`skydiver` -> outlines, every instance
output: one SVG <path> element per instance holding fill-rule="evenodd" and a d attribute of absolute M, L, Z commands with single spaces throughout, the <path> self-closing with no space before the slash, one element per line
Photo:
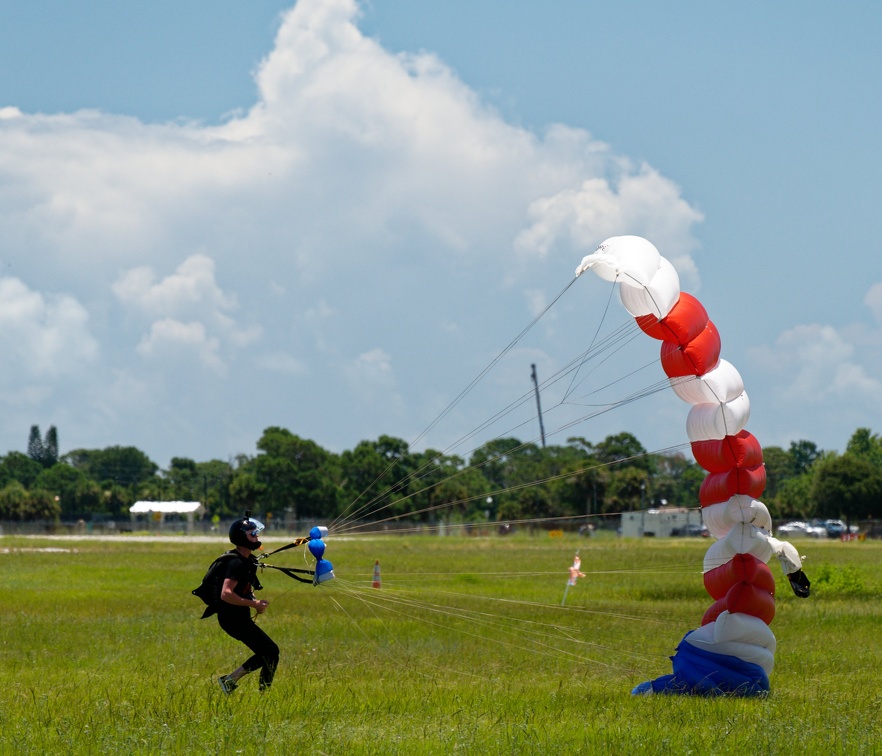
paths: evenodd
<path fill-rule="evenodd" d="M 259 689 L 264 692 L 271 686 L 279 660 L 279 647 L 252 619 L 250 609 L 254 608 L 258 615 L 265 613 L 269 602 L 255 598 L 254 591 L 261 589 L 257 576 L 257 559 L 252 553 L 261 547 L 259 535 L 264 526 L 248 515 L 233 522 L 229 531 L 229 540 L 236 548 L 232 551 L 240 557 L 226 560 L 226 570 L 217 607 L 218 624 L 230 636 L 246 645 L 254 654 L 231 673 L 219 677 L 219 683 L 224 693 L 231 694 L 236 688 L 240 679 L 250 672 L 260 670 Z"/>

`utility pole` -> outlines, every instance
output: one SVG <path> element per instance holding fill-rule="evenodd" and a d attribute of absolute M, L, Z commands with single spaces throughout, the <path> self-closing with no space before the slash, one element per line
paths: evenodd
<path fill-rule="evenodd" d="M 536 365 L 532 363 L 532 378 L 534 385 L 539 423 L 542 446 L 544 449 L 546 445 L 545 436 L 540 398 L 537 375 L 536 369 Z"/>

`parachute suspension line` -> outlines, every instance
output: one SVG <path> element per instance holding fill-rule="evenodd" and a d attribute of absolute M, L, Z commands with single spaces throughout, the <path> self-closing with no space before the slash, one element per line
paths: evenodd
<path fill-rule="evenodd" d="M 582 607 L 572 606 L 560 609 L 554 605 L 555 612 L 562 611 L 566 613 L 575 613 L 589 615 L 599 615 L 618 619 L 637 620 L 665 626 L 675 626 L 675 622 L 655 616 L 643 616 L 618 612 L 598 610 L 586 606 Z M 519 606 L 534 608 L 552 608 L 551 606 L 540 602 L 506 598 L 481 596 L 479 600 L 502 605 Z M 475 599 L 474 594 L 464 594 L 452 591 L 434 590 L 439 595 L 470 599 Z M 610 574 L 608 573 L 596 572 L 590 574 Z M 619 574 L 619 571 L 612 571 L 611 574 Z"/>
<path fill-rule="evenodd" d="M 569 404 L 577 406 L 605 406 L 611 409 L 628 404 L 634 401 L 648 397 L 658 393 L 664 393 L 670 389 L 670 383 L 667 381 L 659 381 L 639 390 L 616 402 L 599 405 L 593 405 L 589 404 L 583 400 L 595 393 L 605 390 L 630 377 L 650 367 L 654 363 L 649 363 L 626 374 L 620 378 L 585 394 L 576 398 L 580 401 L 572 400 Z"/>
<path fill-rule="evenodd" d="M 631 280 L 629 285 L 642 289 L 645 293 L 645 295 L 652 304 L 656 311 L 661 311 L 666 309 L 662 303 L 657 300 L 652 288 L 636 277 L 631 274 L 627 271 L 624 271 L 619 274 L 618 278 L 627 279 Z"/>
<path fill-rule="evenodd" d="M 404 648 L 399 639 L 390 631 L 389 631 L 385 622 L 375 610 L 375 606 L 360 596 L 356 595 L 354 589 L 349 586 L 344 582 L 339 587 L 342 593 L 361 602 L 362 605 L 366 607 L 387 633 L 391 637 L 394 639 L 394 644 L 403 650 Z M 341 612 L 343 612 L 368 642 L 376 648 L 382 654 L 396 661 L 398 664 L 402 663 L 394 655 L 390 655 L 387 647 L 378 643 L 372 638 L 368 634 L 364 629 L 336 598 L 331 599 Z"/>
<path fill-rule="evenodd" d="M 345 581 L 342 585 L 344 596 L 363 605 L 385 630 L 387 625 L 380 616 L 380 612 L 402 616 L 408 619 L 444 629 L 509 647 L 524 648 L 513 643 L 500 640 L 500 636 L 509 635 L 516 635 L 516 626 L 511 619 L 502 616 L 438 605 L 413 598 L 400 592 L 378 595 L 376 591 L 361 590 Z M 370 637 L 349 612 L 335 599 L 335 603 L 356 626 L 366 639 L 377 647 L 384 655 L 388 655 L 388 644 L 380 644 Z M 493 632 L 489 635 L 484 635 L 477 632 L 470 632 L 454 625 L 455 621 L 471 624 L 479 629 L 485 628 Z M 395 637 L 393 643 L 405 651 L 407 650 Z M 437 620 L 427 619 L 425 615 L 436 615 L 441 618 Z M 457 670 L 457 674 L 464 674 L 471 677 L 476 675 Z M 431 664 L 432 669 L 441 669 L 437 665 Z M 412 665 L 407 665 L 408 671 L 412 670 Z M 395 659 L 397 663 L 401 664 L 401 660 Z"/>
<path fill-rule="evenodd" d="M 574 277 L 567 284 L 537 316 L 498 354 L 491 361 L 452 401 L 407 447 L 411 448 L 421 440 L 469 394 L 501 359 L 522 340 L 527 333 L 537 324 L 571 287 L 578 280 Z M 329 526 L 329 530 L 335 529 L 339 521 L 343 521 L 359 515 L 351 513 L 353 508 L 374 484 L 384 476 L 394 465 L 396 461 L 392 461 L 375 479 L 372 483 L 363 490 Z M 366 505 L 368 506 L 387 494 L 388 489 Z M 364 511 L 364 504 L 358 511 Z"/>
<path fill-rule="evenodd" d="M 679 575 L 686 574 L 701 574 L 694 565 L 683 567 L 689 563 L 682 560 L 660 567 L 652 567 L 625 569 L 612 569 L 584 570 L 583 574 L 587 576 L 608 575 L 642 575 L 665 574 Z M 421 583 L 427 578 L 436 578 L 457 579 L 466 576 L 475 577 L 475 569 L 463 572 L 423 572 L 401 573 L 396 572 L 394 580 L 395 586 L 407 583 Z M 560 569 L 552 571 L 515 571 L 495 572 L 481 571 L 479 576 L 493 580 L 521 579 L 527 577 L 558 577 L 563 573 Z M 345 582 L 338 579 L 338 583 L 342 584 Z M 359 585 L 367 585 L 360 582 Z"/>
<path fill-rule="evenodd" d="M 376 513 L 396 503 L 400 504 L 418 493 L 424 493 L 430 486 L 408 496 L 386 504 L 376 509 L 371 510 L 372 506 L 383 500 L 395 487 L 414 480 L 420 480 L 431 472 L 433 464 L 451 451 L 526 403 L 531 399 L 530 391 L 525 393 L 453 443 L 437 456 L 427 461 L 419 468 L 380 492 L 356 510 L 350 511 L 355 502 L 342 514 L 336 519 L 332 526 L 337 533 L 345 523 L 368 511 Z M 659 382 L 616 403 L 603 405 L 603 409 L 582 416 L 554 430 L 550 435 L 555 435 L 580 423 L 637 400 L 668 389 L 668 382 Z M 562 369 L 541 384 L 543 388 L 549 387 L 586 362 L 589 356 L 586 352 L 571 361 Z M 473 465 L 445 478 L 446 481 L 499 459 L 502 454 L 490 458 L 478 465 Z M 500 434 L 496 438 L 505 437 L 532 421 L 525 420 Z M 527 447 L 535 441 L 528 441 L 504 452 L 510 453 Z M 546 415 L 564 403 L 559 401 Z M 644 368 L 639 368 L 628 375 L 635 373 Z M 382 477 L 381 473 L 374 482 Z M 647 367 L 655 363 L 647 363 Z M 616 381 L 607 385 L 615 385 Z"/>
<path fill-rule="evenodd" d="M 345 528 L 345 524 L 371 505 L 380 501 L 391 491 L 392 487 L 388 488 L 347 519 L 339 518 L 335 525 L 335 533 L 352 532 L 360 528 L 398 520 L 402 517 L 423 514 L 483 499 L 487 495 L 494 496 L 543 484 L 574 473 L 568 474 L 530 482 L 514 487 L 430 506 L 419 510 L 409 510 L 406 514 L 396 515 L 367 524 Z M 550 435 L 557 435 L 586 421 L 633 402 L 667 389 L 668 383 L 659 383 L 646 390 L 635 393 L 618 402 L 606 405 L 601 405 L 600 409 L 585 414 L 553 430 Z M 506 454 L 521 450 L 531 445 L 534 441 L 527 441 L 487 459 L 480 463 L 462 469 L 444 479 L 448 481 L 496 461 Z M 371 510 L 371 514 L 377 514 L 394 505 L 399 505 L 432 489 L 438 483 L 433 483 L 398 499 Z M 402 481 L 397 481 L 395 485 L 424 478 L 428 472 L 424 472 L 431 462 L 405 477 Z M 688 442 L 657 452 L 648 452 L 635 458 L 687 448 Z M 529 392 L 521 398 L 520 403 L 529 400 Z M 574 472 L 579 472 L 603 465 L 593 465 Z M 531 421 L 525 420 L 521 426 Z M 612 464 L 626 460 L 618 460 Z"/>
<path fill-rule="evenodd" d="M 431 460 L 427 461 L 421 468 L 410 473 L 402 480 L 395 483 L 366 503 L 356 512 L 344 519 L 342 515 L 335 524 L 335 528 L 339 531 L 340 526 L 368 509 L 387 495 L 396 487 L 405 482 L 424 478 L 431 470 L 431 465 L 451 449 L 455 448 L 530 399 L 529 391 L 523 395 L 466 435 Z M 667 382 L 661 381 L 643 390 L 635 393 L 616 403 L 605 405 L 603 409 L 582 416 L 556 429 L 553 433 L 559 433 L 596 416 L 659 392 L 668 390 L 669 386 Z M 574 369 L 578 369 L 588 358 L 587 352 L 582 354 L 551 378 L 543 382 L 542 386 L 549 386 L 556 382 Z M 428 490 L 433 486 L 429 486 L 407 496 L 373 510 L 374 514 L 395 504 L 400 504 L 413 496 Z M 444 479 L 450 480 L 466 472 L 496 460 L 501 454 L 478 465 L 464 469 Z M 450 502 L 419 510 L 422 512 L 433 511 L 461 502 Z M 629 341 L 639 332 L 632 319 L 628 325 L 634 332 Z M 509 433 L 530 422 L 526 420 L 508 431 Z M 532 441 L 520 445 L 517 449 L 527 447 Z M 639 368 L 627 375 L 632 375 L 644 368 Z M 384 521 L 400 519 L 397 517 L 391 517 Z M 408 515 L 417 514 L 412 510 Z M 603 348 L 609 348 L 609 342 Z M 607 385 L 614 385 L 618 380 Z M 619 330 L 627 331 L 627 327 Z M 621 339 L 615 339 L 613 343 L 617 342 Z M 515 450 L 507 450 L 507 454 Z M 655 364 L 651 362 L 646 367 Z"/>
<path fill-rule="evenodd" d="M 506 489 L 481 494 L 453 501 L 445 502 L 418 510 L 410 510 L 405 514 L 392 516 L 385 519 L 347 528 L 343 527 L 343 523 L 338 524 L 335 532 L 339 533 L 348 532 L 390 521 L 395 521 L 401 517 L 427 513 L 454 506 L 458 504 L 464 504 L 483 499 L 489 495 L 497 495 L 554 480 L 566 475 L 560 475 L 541 481 L 533 482 Z M 526 448 L 532 442 L 523 442 L 480 463 L 463 469 L 444 479 L 451 480 L 471 470 L 475 470 L 498 460 L 504 455 Z M 400 504 L 414 497 L 431 490 L 437 483 L 433 483 L 393 502 L 389 502 L 373 511 L 374 515 L 395 504 Z M 412 474 L 404 480 L 410 480 L 416 478 Z"/>
<path fill-rule="evenodd" d="M 446 449 L 442 454 L 446 453 L 493 424 L 498 420 L 529 401 L 530 397 L 530 391 L 525 393 Z M 561 370 L 539 384 L 540 389 L 545 390 L 553 385 L 575 369 L 577 371 L 587 360 L 589 356 L 587 351 L 570 362 Z M 610 409 L 615 408 L 639 399 L 667 390 L 670 385 L 665 381 L 658 381 L 644 389 L 610 405 Z M 592 414 L 577 419 L 548 435 L 552 435 L 570 427 L 575 424 L 596 415 Z M 511 427 L 497 437 L 503 437 L 532 421 L 525 420 L 515 426 Z M 629 373 L 621 380 L 637 373 L 644 369 L 656 365 L 654 360 Z M 523 449 L 535 440 L 519 445 L 514 450 Z M 602 390 L 616 384 L 618 379 L 595 391 Z M 627 340 L 629 341 L 639 334 L 639 329 L 635 329 L 634 335 Z M 565 403 L 561 399 L 551 410 Z M 545 416 L 550 412 L 546 409 Z"/>
<path fill-rule="evenodd" d="M 555 429 L 550 435 L 555 435 L 608 412 L 658 392 L 665 391 L 668 387 L 667 383 L 660 382 L 648 389 L 633 394 L 620 401 L 607 405 L 579 417 Z M 401 517 L 422 514 L 482 499 L 488 495 L 496 495 L 556 480 L 556 477 L 524 484 L 514 489 L 507 489 L 464 499 L 446 502 L 417 510 L 412 510 L 404 514 L 389 517 L 379 521 L 373 521 L 373 525 L 400 519 Z M 487 459 L 481 463 L 464 468 L 445 478 L 445 482 L 496 461 L 506 454 L 521 450 L 529 446 L 534 441 L 527 441 Z M 368 526 L 368 524 L 345 529 L 345 524 L 372 505 L 380 501 L 392 490 L 391 486 L 346 519 L 338 518 L 335 522 L 335 532 L 341 533 Z M 381 507 L 371 510 L 371 514 L 376 514 L 394 505 L 398 505 L 433 488 L 438 483 L 434 483 L 393 501 L 389 501 Z M 422 479 L 429 472 L 424 472 L 431 465 L 431 461 L 394 484 L 399 485 L 406 482 Z M 527 392 L 515 403 L 497 415 L 505 414 L 515 404 L 520 404 L 530 399 Z M 685 448 L 688 444 L 684 443 L 670 448 L 674 450 Z M 646 452 L 647 455 L 661 452 Z M 531 421 L 525 420 L 521 426 Z"/>
<path fill-rule="evenodd" d="M 422 671 L 414 669 L 413 665 L 405 662 L 397 656 L 390 653 L 387 642 L 382 644 L 370 636 L 345 607 L 335 598 L 331 598 L 334 604 L 358 630 L 368 643 L 372 645 L 377 653 L 385 657 L 390 661 L 410 673 L 416 672 L 421 675 L 426 675 Z M 391 631 L 386 630 L 386 624 L 376 611 L 376 607 L 363 596 L 359 596 L 351 588 L 342 592 L 353 601 L 357 601 L 368 610 L 387 633 L 387 636 L 392 637 L 394 644 L 405 653 L 406 649 Z M 458 670 L 458 674 L 470 677 L 477 677 L 476 673 L 469 673 Z M 437 665 L 431 665 L 434 669 Z"/>
<path fill-rule="evenodd" d="M 631 673 L 635 672 L 621 664 L 611 665 L 605 660 L 630 658 L 632 662 L 642 664 L 651 661 L 654 646 L 659 644 L 641 645 L 639 649 L 618 630 L 599 628 L 589 623 L 591 619 L 627 620 L 633 622 L 647 622 L 669 626 L 673 623 L 657 616 L 637 616 L 615 612 L 593 610 L 586 607 L 561 608 L 544 603 L 482 597 L 477 600 L 526 609 L 551 612 L 556 616 L 586 615 L 588 622 L 581 620 L 578 626 L 566 626 L 559 623 L 514 617 L 501 611 L 484 611 L 451 606 L 414 598 L 412 593 L 394 588 L 381 596 L 369 589 L 345 584 L 347 598 L 362 602 L 376 618 L 379 611 L 393 612 L 411 619 L 507 647 L 515 647 L 553 658 L 567 657 L 579 662 L 596 664 Z M 440 596 L 472 601 L 476 595 L 435 590 Z M 602 659 L 592 658 L 587 653 L 603 653 Z M 425 616 L 437 616 L 437 620 L 426 619 Z M 507 635 L 512 641 L 504 640 Z"/>
<path fill-rule="evenodd" d="M 637 325 L 634 318 L 629 318 L 624 325 L 617 329 L 605 339 L 604 351 L 612 345 L 616 347 L 600 364 L 615 355 L 621 347 L 630 342 L 641 335 L 641 330 Z M 586 354 L 590 352 L 609 313 L 616 282 L 612 282 L 604 311 L 597 328 L 592 338 L 591 346 Z M 636 369 L 618 379 L 592 391 L 588 395 L 602 391 L 630 377 L 643 370 L 656 365 L 658 360 L 654 359 L 641 367 Z M 642 398 L 661 391 L 665 391 L 670 388 L 670 381 L 662 380 L 641 392 L 634 394 L 632 398 Z M 581 385 L 589 376 L 585 376 L 576 383 L 579 369 L 573 375 L 570 386 L 561 402 L 565 402 L 573 393 L 577 385 Z M 646 295 L 656 308 L 662 308 L 654 294 L 649 288 L 645 288 Z M 618 278 L 636 282 L 634 277 L 626 271 L 619 274 Z"/>
<path fill-rule="evenodd" d="M 653 657 L 623 647 L 619 633 L 610 636 L 620 643 L 616 646 L 597 642 L 597 629 L 591 629 L 591 640 L 579 640 L 576 629 L 534 620 L 515 618 L 491 612 L 454 607 L 418 599 L 403 591 L 387 592 L 381 595 L 366 588 L 360 591 L 354 586 L 343 584 L 344 596 L 362 603 L 379 620 L 377 611 L 385 611 L 427 624 L 505 646 L 529 650 L 544 656 L 557 657 L 563 656 L 626 671 L 625 667 L 587 658 L 571 649 L 574 645 L 593 650 L 614 651 L 616 656 L 629 656 L 638 661 L 645 662 Z M 563 611 L 569 614 L 573 611 L 594 616 L 669 624 L 656 618 L 634 616 L 611 612 L 600 612 L 575 608 L 563 610 L 545 604 L 483 597 L 481 601 L 495 601 L 510 605 L 558 612 Z M 439 595 L 474 600 L 474 596 L 438 590 Z M 561 648 L 554 643 L 565 643 L 567 647 Z"/>
<path fill-rule="evenodd" d="M 358 502 L 366 495 L 369 490 L 391 470 L 397 460 L 393 460 L 379 473 L 371 483 L 362 490 L 359 494 L 328 526 L 329 531 L 336 533 L 341 532 L 340 528 L 347 522 L 355 518 L 368 511 L 372 505 L 383 498 L 392 491 L 393 486 L 389 487 L 356 509 L 353 509 Z"/>
<path fill-rule="evenodd" d="M 614 386 L 632 376 L 655 365 L 655 359 L 606 384 L 590 391 L 583 396 L 589 396 L 600 392 Z M 606 362 L 614 356 L 629 343 L 635 339 L 638 335 L 640 331 L 635 330 L 628 334 L 626 339 L 622 339 L 616 342 L 612 351 L 599 361 L 598 367 Z M 593 369 L 581 379 L 578 384 L 571 384 L 567 396 L 559 402 L 563 405 L 575 390 L 576 386 L 579 386 L 587 380 L 593 372 Z M 667 389 L 670 386 L 667 382 L 659 381 L 647 387 L 650 389 L 657 385 Z M 656 392 L 651 390 L 640 395 L 647 396 Z M 579 402 L 569 400 L 568 404 L 578 404 Z"/>
<path fill-rule="evenodd" d="M 590 407 L 596 405 L 597 409 L 580 416 L 555 429 L 550 435 L 556 435 L 572 428 L 588 420 L 590 420 L 614 410 L 640 400 L 657 393 L 664 392 L 668 387 L 668 385 L 659 383 L 640 391 L 635 392 L 627 397 L 619 401 L 605 404 L 595 405 L 583 405 Z M 685 443 L 670 447 L 676 449 L 685 448 L 690 444 Z M 578 406 L 574 402 L 573 406 Z"/>
<path fill-rule="evenodd" d="M 365 597 L 354 592 L 349 593 L 351 598 L 393 614 L 397 614 L 433 627 L 448 630 L 453 630 L 465 636 L 491 641 L 497 645 L 524 650 L 524 646 L 507 640 L 503 640 L 501 636 L 517 636 L 515 628 L 498 617 L 492 622 L 477 616 L 471 616 L 464 611 L 404 598 L 391 599 L 389 595 Z M 451 623 L 457 622 L 468 623 L 476 629 L 468 631 Z M 477 632 L 482 629 L 493 630 L 492 635 L 487 635 Z M 551 654 L 533 649 L 537 653 L 547 656 Z M 431 616 L 420 616 L 414 612 L 418 611 Z M 439 619 L 433 619 L 429 617 L 438 615 Z"/>
<path fill-rule="evenodd" d="M 334 601 L 338 607 L 356 627 L 369 643 L 375 647 L 377 653 L 381 655 L 410 674 L 415 673 L 425 677 L 429 677 L 428 673 L 416 668 L 412 661 L 403 659 L 390 653 L 387 642 L 381 643 L 368 635 L 353 616 L 345 610 L 339 602 Z M 476 680 L 483 680 L 484 678 L 476 673 L 458 669 L 452 670 L 435 664 L 425 663 L 429 668 L 436 671 L 431 675 L 431 679 L 435 679 L 439 671 L 445 675 L 455 674 L 461 677 L 472 678 Z M 379 615 L 377 609 L 385 609 L 385 607 L 377 607 L 364 596 L 355 594 L 353 590 L 346 594 L 350 600 L 358 602 L 372 614 L 385 629 L 385 624 Z M 393 637 L 393 643 L 405 653 L 409 652 L 398 639 Z"/>
<path fill-rule="evenodd" d="M 481 640 L 491 641 L 497 645 L 525 650 L 525 646 L 502 638 L 516 634 L 511 626 L 503 623 L 501 616 L 496 623 L 481 622 L 476 618 L 471 618 L 460 611 L 455 611 L 450 608 L 406 600 L 390 601 L 388 596 L 370 596 L 371 601 L 365 596 L 352 591 L 349 597 L 366 605 L 378 608 L 390 613 L 402 615 L 408 618 L 436 628 L 457 632 L 463 635 Z M 552 648 L 555 653 L 533 648 L 534 653 L 546 656 L 556 657 L 561 654 L 582 661 L 582 657 L 570 651 Z M 457 621 L 470 623 L 477 628 L 471 631 L 456 627 L 451 623 Z M 427 614 L 438 614 L 442 618 L 437 620 L 416 614 L 417 610 Z M 494 631 L 489 635 L 480 633 L 481 628 Z"/>
<path fill-rule="evenodd" d="M 332 523 L 330 528 L 337 532 L 352 530 L 343 526 L 365 512 L 375 514 L 430 490 L 438 482 L 378 507 L 374 506 L 407 483 L 421 480 L 432 472 L 437 461 L 530 400 L 532 392 L 526 392 L 519 397 L 417 469 L 409 473 L 401 480 L 396 481 L 357 508 L 354 507 L 367 493 L 399 460 L 393 459 L 387 466 Z M 627 321 L 614 332 L 598 342 L 598 334 L 609 311 L 614 285 L 610 290 L 603 318 L 587 350 L 572 360 L 563 368 L 541 384 L 544 390 L 571 373 L 570 384 L 563 399 L 545 415 L 551 414 L 555 408 L 565 404 L 576 405 L 581 402 L 572 401 L 573 390 L 587 380 L 589 373 L 576 382 L 579 372 L 589 360 L 602 357 L 601 364 L 642 333 L 632 318 Z M 410 446 L 422 438 L 466 396 L 486 375 L 539 321 L 575 282 L 575 277 L 532 322 L 517 335 L 447 407 Z M 598 405 L 600 409 L 581 416 L 553 430 L 549 435 L 555 435 L 600 415 L 656 393 L 670 390 L 668 381 L 660 381 L 617 402 Z M 481 499 L 488 494 L 477 497 L 434 505 L 418 511 L 410 511 L 405 515 L 392 516 L 379 522 L 394 521 L 406 516 L 429 512 Z M 445 477 L 445 482 L 497 460 L 503 455 L 527 447 L 533 442 L 529 441 L 476 465 L 465 468 Z M 622 377 L 590 392 L 582 398 L 606 389 L 655 364 L 654 360 Z M 532 421 L 525 420 L 508 431 L 508 434 Z M 526 485 L 539 485 L 545 481 L 537 481 Z"/>
<path fill-rule="evenodd" d="M 447 454 L 478 434 L 482 431 L 490 427 L 500 419 L 530 401 L 532 392 L 526 392 L 497 412 L 468 433 L 448 446 L 441 454 Z M 544 390 L 552 386 L 591 357 L 590 352 L 585 352 L 572 360 L 560 370 L 540 383 L 540 389 Z M 500 434 L 496 437 L 502 437 L 530 422 L 524 421 Z M 559 402 L 557 406 L 563 403 Z"/>
<path fill-rule="evenodd" d="M 443 418 L 447 416 L 505 355 L 516 346 L 531 329 L 538 323 L 575 282 L 577 278 L 573 278 L 535 318 L 475 377 L 466 387 L 427 427 L 411 444 L 412 446 L 424 438 Z"/>
<path fill-rule="evenodd" d="M 593 346 L 609 313 L 610 305 L 615 287 L 611 286 L 609 290 L 609 295 L 602 315 L 600 319 L 587 349 L 583 354 L 591 354 Z M 565 401 L 571 392 L 574 384 L 578 376 L 579 371 L 581 368 L 581 363 L 576 369 L 572 376 L 570 386 L 565 393 L 562 401 Z"/>
<path fill-rule="evenodd" d="M 637 455 L 604 463 L 595 463 L 585 467 L 537 480 L 487 492 L 430 506 L 366 523 L 356 524 L 349 527 L 338 527 L 335 533 L 340 534 L 346 533 L 352 534 L 367 528 L 372 528 L 385 523 L 397 521 L 403 517 L 411 517 L 481 500 L 488 496 L 498 496 L 572 477 L 574 475 L 639 459 L 652 454 L 657 454 L 683 448 L 689 444 L 685 444 L 675 447 L 669 447 L 664 450 Z M 556 521 L 570 521 L 587 516 L 563 516 L 552 518 L 545 517 L 528 520 L 518 520 L 517 524 Z M 434 486 L 429 486 L 411 493 L 393 503 L 398 505 L 429 490 Z M 466 469 L 478 469 L 482 466 L 498 459 L 501 455 L 488 459 L 484 463 Z M 526 447 L 528 442 L 505 452 L 508 453 Z M 393 501 L 374 511 L 377 513 L 391 506 Z M 465 470 L 456 474 L 464 474 Z M 447 479 L 453 479 L 455 475 Z"/>

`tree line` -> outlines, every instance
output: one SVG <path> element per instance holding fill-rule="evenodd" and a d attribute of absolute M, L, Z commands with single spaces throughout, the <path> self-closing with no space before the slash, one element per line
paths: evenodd
<path fill-rule="evenodd" d="M 38 426 L 31 427 L 26 453 L 13 451 L 0 458 L 0 521 L 64 521 L 126 518 L 134 501 L 202 501 L 209 517 L 232 518 L 247 509 L 291 521 L 302 519 L 328 521 L 342 515 L 365 521 L 400 520 L 429 523 L 452 517 L 460 521 L 503 521 L 594 516 L 661 506 L 695 507 L 705 471 L 683 452 L 648 453 L 635 436 L 625 431 L 595 443 L 580 437 L 570 437 L 565 445 L 542 447 L 513 438 L 493 439 L 472 452 L 468 459 L 431 450 L 413 452 L 404 440 L 384 435 L 337 454 L 279 427 L 266 428 L 256 445 L 256 454 L 203 462 L 176 456 L 164 470 L 137 448 L 116 446 L 59 453 L 58 432 L 53 425 L 43 437 Z M 767 447 L 763 450 L 767 481 L 762 499 L 776 520 L 822 518 L 857 520 L 882 518 L 882 438 L 862 427 L 853 434 L 844 453 L 824 451 L 808 440 L 791 443 L 789 448 Z"/>

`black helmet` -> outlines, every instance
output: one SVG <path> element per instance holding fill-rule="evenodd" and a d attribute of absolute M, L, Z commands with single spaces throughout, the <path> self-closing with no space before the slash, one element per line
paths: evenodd
<path fill-rule="evenodd" d="M 247 533 L 255 530 L 257 535 L 264 529 L 264 525 L 259 521 L 252 517 L 246 516 L 235 521 L 231 524 L 229 532 L 229 540 L 233 545 L 247 548 L 253 551 L 259 549 L 262 545 L 260 541 L 249 541 Z"/>

